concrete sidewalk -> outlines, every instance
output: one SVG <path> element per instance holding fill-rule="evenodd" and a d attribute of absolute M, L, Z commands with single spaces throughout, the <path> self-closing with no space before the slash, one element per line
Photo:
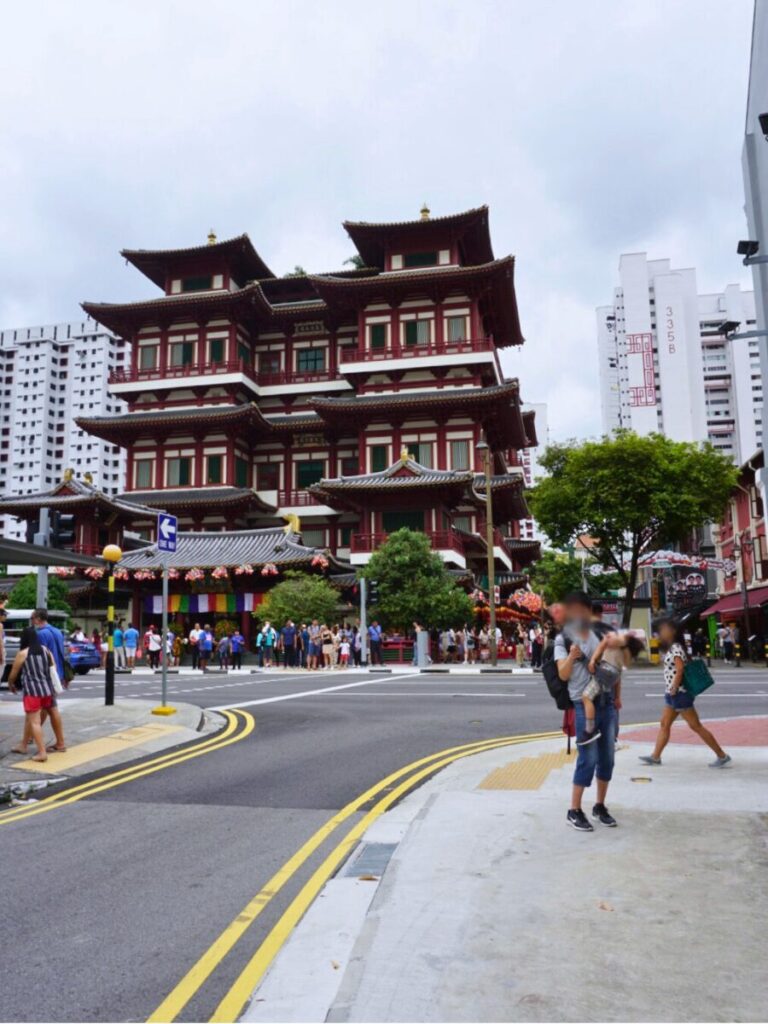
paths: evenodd
<path fill-rule="evenodd" d="M 325 887 L 257 989 L 243 1019 L 250 1021 L 762 1021 L 768 1019 L 768 959 L 764 956 L 768 898 L 765 875 L 768 858 L 768 716 L 708 723 L 734 759 L 728 770 L 710 770 L 711 751 L 690 741 L 686 725 L 676 725 L 661 767 L 646 768 L 637 755 L 648 752 L 655 728 L 623 731 L 608 804 L 620 827 L 581 834 L 566 826 L 572 769 L 561 740 L 542 741 L 480 754 L 455 763 L 376 822 L 345 869 Z"/>
<path fill-rule="evenodd" d="M 86 698 L 70 698 L 60 702 L 67 748 L 64 753 L 50 752 L 46 762 L 38 764 L 29 760 L 35 751 L 32 745 L 26 757 L 10 751 L 21 742 L 24 715 L 20 698 L 4 698 L 0 703 L 0 797 L 10 787 L 23 782 L 42 782 L 79 776 L 134 760 L 146 754 L 153 754 L 200 737 L 201 733 L 213 733 L 225 723 L 218 714 L 205 712 L 193 704 L 175 703 L 176 714 L 162 717 L 151 714 L 157 700 L 119 699 L 115 705 L 107 707 L 100 702 Z M 43 728 L 47 739 L 53 741 L 52 731 L 48 724 Z"/>

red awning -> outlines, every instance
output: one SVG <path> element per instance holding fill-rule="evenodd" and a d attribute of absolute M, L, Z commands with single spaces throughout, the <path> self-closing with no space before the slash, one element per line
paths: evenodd
<path fill-rule="evenodd" d="M 721 598 L 700 614 L 705 617 L 715 614 L 740 613 L 744 607 L 742 593 L 740 591 Z M 763 604 L 768 602 L 768 586 L 749 590 L 747 594 L 748 608 L 758 608 Z"/>

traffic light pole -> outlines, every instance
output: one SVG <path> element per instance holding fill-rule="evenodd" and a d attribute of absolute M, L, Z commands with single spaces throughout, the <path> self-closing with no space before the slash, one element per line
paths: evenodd
<path fill-rule="evenodd" d="M 367 620 L 367 579 L 361 576 L 360 583 L 360 623 L 361 645 L 361 664 L 366 665 L 368 661 L 368 643 Z"/>
<path fill-rule="evenodd" d="M 36 607 L 47 609 L 48 603 L 48 569 L 45 565 L 37 567 Z M 50 512 L 48 508 L 40 510 L 38 531 L 34 538 L 36 544 L 46 547 L 50 546 Z"/>
<path fill-rule="evenodd" d="M 486 529 L 487 559 L 490 644 L 491 663 L 494 668 L 497 664 L 496 604 L 495 591 L 494 529 L 493 524 L 491 482 L 491 454 L 490 447 L 486 447 L 484 451 Z"/>

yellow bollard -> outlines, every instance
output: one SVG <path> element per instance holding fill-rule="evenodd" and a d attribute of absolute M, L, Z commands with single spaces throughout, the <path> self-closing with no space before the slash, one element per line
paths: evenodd
<path fill-rule="evenodd" d="M 660 660 L 659 655 L 659 642 L 657 638 L 651 638 L 649 642 L 649 653 L 650 663 L 654 665 L 658 665 Z"/>

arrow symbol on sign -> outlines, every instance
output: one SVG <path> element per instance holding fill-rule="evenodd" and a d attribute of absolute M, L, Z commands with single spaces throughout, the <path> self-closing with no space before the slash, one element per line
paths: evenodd
<path fill-rule="evenodd" d="M 160 531 L 162 538 L 166 540 L 173 536 L 176 532 L 176 526 L 170 520 L 161 520 L 160 527 Z"/>

